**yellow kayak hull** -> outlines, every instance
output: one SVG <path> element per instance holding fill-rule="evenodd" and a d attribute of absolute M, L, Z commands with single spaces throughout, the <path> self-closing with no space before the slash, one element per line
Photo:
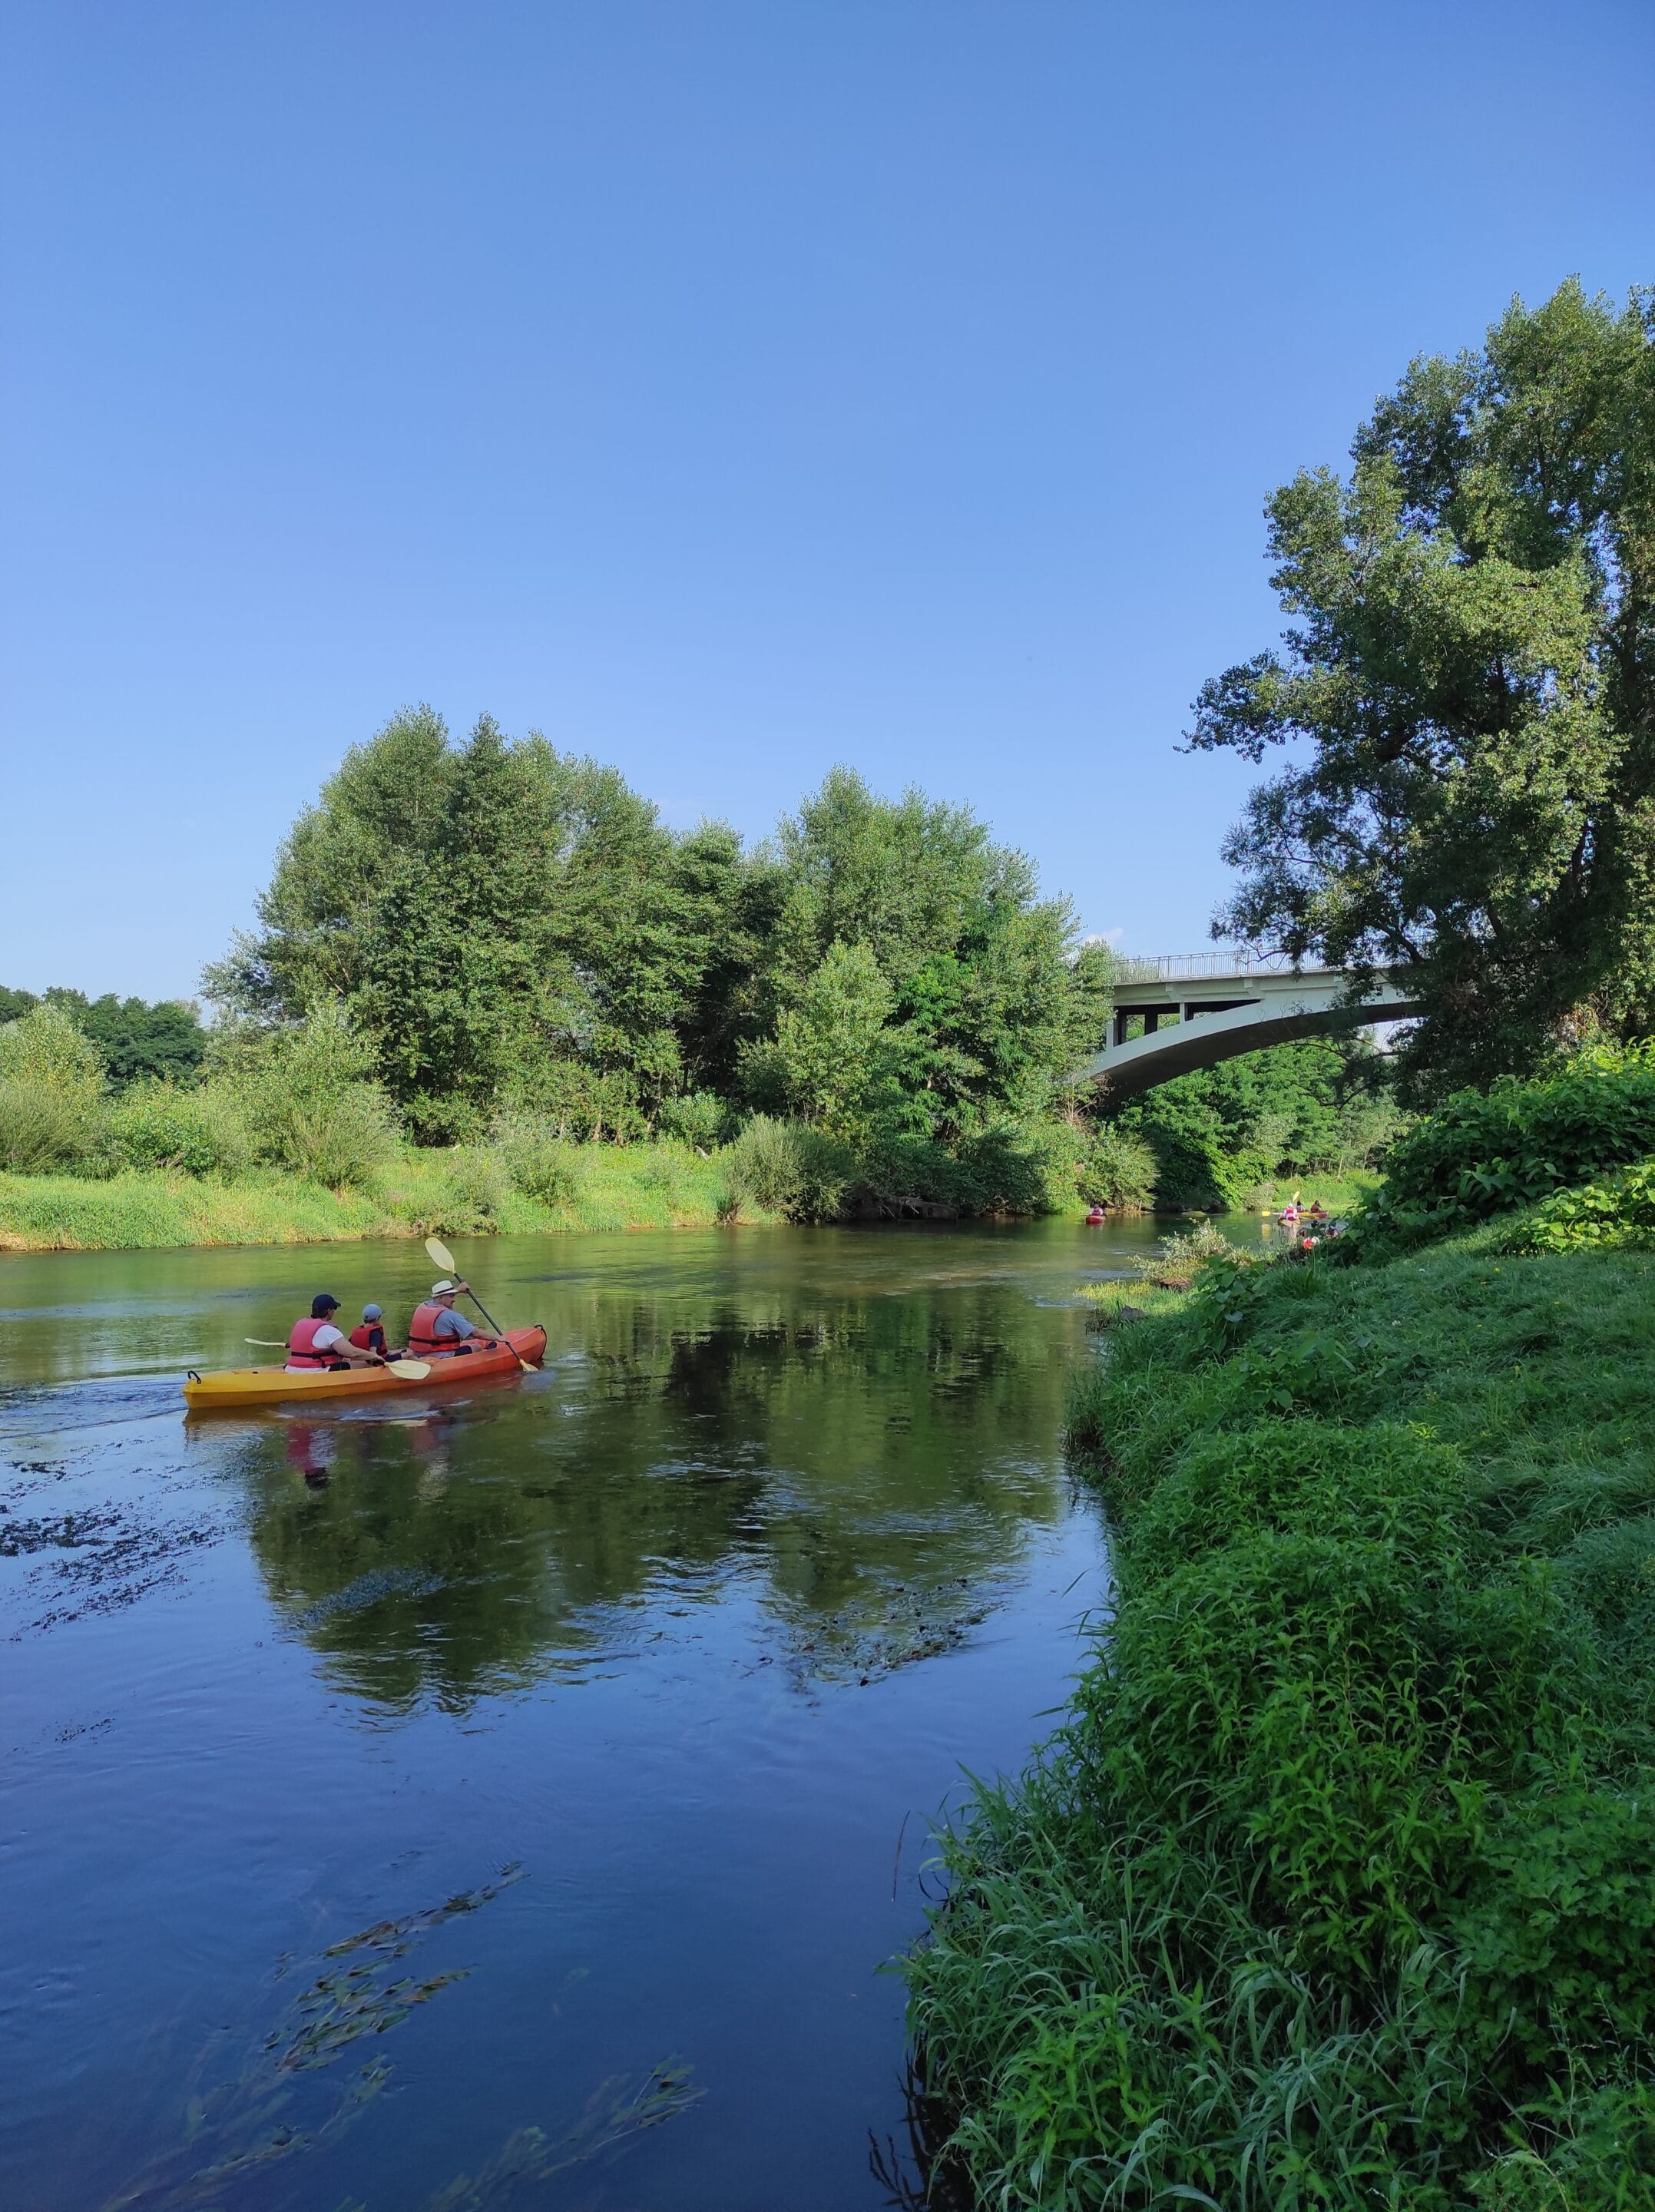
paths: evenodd
<path fill-rule="evenodd" d="M 475 1351 L 432 1358 L 427 1377 L 408 1381 L 380 1367 L 289 1371 L 281 1368 L 250 1368 L 189 1376 L 182 1388 L 191 1412 L 282 1403 L 319 1404 L 346 1397 L 418 1395 L 519 1371 L 519 1358 L 537 1366 L 543 1358 L 547 1339 L 543 1328 L 516 1329 Z"/>

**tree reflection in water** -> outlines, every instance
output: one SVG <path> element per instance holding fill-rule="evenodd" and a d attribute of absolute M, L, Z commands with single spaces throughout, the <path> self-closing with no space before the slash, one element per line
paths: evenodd
<path fill-rule="evenodd" d="M 1011 1282 L 943 1280 L 882 1296 L 765 1285 L 692 1297 L 626 1287 L 569 1302 L 552 1339 L 563 1352 L 546 1374 L 386 1416 L 377 1406 L 336 1419 L 252 1424 L 236 1455 L 254 1502 L 252 1546 L 271 1593 L 342 1686 L 392 1708 L 430 1698 L 445 1708 L 636 1647 L 724 1595 L 743 1596 L 798 1679 L 868 1675 L 947 1647 L 992 1607 L 997 1580 L 1016 1563 L 1028 1523 L 1053 1519 L 1062 1505 L 1051 1457 L 1070 1335 Z"/>

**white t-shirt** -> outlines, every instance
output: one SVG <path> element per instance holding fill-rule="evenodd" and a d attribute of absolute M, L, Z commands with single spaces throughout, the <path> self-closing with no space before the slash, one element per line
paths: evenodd
<path fill-rule="evenodd" d="M 343 1333 L 336 1327 L 330 1323 L 318 1328 L 312 1339 L 312 1353 L 317 1356 L 325 1356 L 347 1341 Z M 289 1359 L 285 1371 L 306 1371 L 305 1365 Z"/>

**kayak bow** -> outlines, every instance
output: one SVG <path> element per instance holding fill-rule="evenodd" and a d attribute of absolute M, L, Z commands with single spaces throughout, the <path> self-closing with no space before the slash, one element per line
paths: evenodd
<path fill-rule="evenodd" d="M 346 1396 L 418 1394 L 519 1371 L 524 1363 L 537 1365 L 544 1356 L 547 1332 L 538 1326 L 508 1331 L 493 1346 L 431 1358 L 428 1375 L 421 1380 L 405 1380 L 386 1367 L 354 1367 L 341 1370 L 310 1370 L 289 1372 L 282 1368 L 247 1368 L 197 1376 L 192 1370 L 182 1389 L 191 1411 L 300 1401 L 309 1403 Z"/>

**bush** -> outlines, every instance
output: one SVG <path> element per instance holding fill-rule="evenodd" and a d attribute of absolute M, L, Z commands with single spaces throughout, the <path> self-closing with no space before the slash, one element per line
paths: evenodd
<path fill-rule="evenodd" d="M 1655 1246 L 1655 1159 L 1649 1159 L 1575 1188 L 1559 1192 L 1519 1216 L 1501 1240 L 1501 1249 L 1514 1255 Z"/>
<path fill-rule="evenodd" d="M 577 1149 L 559 1135 L 556 1125 L 546 1116 L 521 1111 L 503 1115 L 495 1123 L 493 1139 L 514 1187 L 549 1208 L 567 1203 L 574 1194 L 578 1177 Z"/>
<path fill-rule="evenodd" d="M 101 1133 L 97 1099 L 73 1091 L 65 1091 L 36 1076 L 0 1078 L 0 1166 L 15 1174 L 45 1174 L 56 1170 L 83 1168 L 94 1163 L 100 1152 Z"/>
<path fill-rule="evenodd" d="M 1133 1260 L 1134 1269 L 1147 1281 L 1166 1278 L 1187 1280 L 1200 1267 L 1215 1261 L 1237 1265 L 1248 1265 L 1251 1257 L 1236 1246 L 1213 1223 L 1203 1222 L 1189 1231 L 1175 1232 L 1160 1239 L 1155 1254 Z"/>
<path fill-rule="evenodd" d="M 750 1118 L 731 1151 L 727 1167 L 732 1192 L 737 1197 L 795 1222 L 829 1221 L 842 1214 L 856 1163 L 845 1145 L 807 1124 L 779 1121 L 760 1114 Z"/>
<path fill-rule="evenodd" d="M 373 1052 L 337 1007 L 328 1004 L 296 1027 L 220 1040 L 209 1085 L 216 1098 L 246 1128 L 255 1159 L 335 1189 L 367 1188 L 394 1155 L 397 1138 L 389 1100 L 372 1075 Z"/>
<path fill-rule="evenodd" d="M 662 1103 L 658 1117 L 658 1133 L 709 1152 L 725 1140 L 731 1119 L 731 1109 L 724 1100 L 710 1091 L 694 1091 L 670 1097 Z"/>
<path fill-rule="evenodd" d="M 13 1173 L 45 1173 L 56 1169 L 87 1170 L 102 1165 L 106 1150 L 103 1127 L 106 1088 L 103 1063 L 95 1048 L 58 1006 L 40 1003 L 0 1028 L 0 1164 Z"/>
<path fill-rule="evenodd" d="M 1154 1199 L 1157 1171 L 1155 1156 L 1149 1143 L 1131 1131 L 1109 1122 L 1099 1126 L 1084 1142 L 1077 1165 L 1076 1190 L 1080 1197 L 1113 1211 L 1140 1213 L 1150 1206 Z"/>
<path fill-rule="evenodd" d="M 252 1159 L 252 1140 L 228 1099 L 219 1092 L 198 1089 L 181 1089 L 166 1080 L 134 1083 L 117 1101 L 108 1115 L 108 1140 L 116 1160 L 122 1165 L 141 1170 L 175 1169 L 197 1176 L 215 1173 L 232 1176 L 244 1171 Z"/>
<path fill-rule="evenodd" d="M 1365 1249 L 1373 1255 L 1455 1232 L 1494 1216 L 1532 1206 L 1561 1188 L 1597 1182 L 1610 1170 L 1655 1155 L 1655 1042 L 1621 1051 L 1600 1048 L 1581 1054 L 1556 1074 L 1535 1081 L 1501 1080 L 1485 1095 L 1461 1091 L 1399 1138 L 1387 1155 L 1384 1185 L 1363 1204 L 1350 1225 L 1349 1255 Z"/>
<path fill-rule="evenodd" d="M 104 1063 L 95 1046 L 58 1006 L 45 1002 L 0 1028 L 0 1081 L 33 1081 L 64 1095 L 74 1093 L 95 1097 L 102 1094 L 106 1082 Z"/>

